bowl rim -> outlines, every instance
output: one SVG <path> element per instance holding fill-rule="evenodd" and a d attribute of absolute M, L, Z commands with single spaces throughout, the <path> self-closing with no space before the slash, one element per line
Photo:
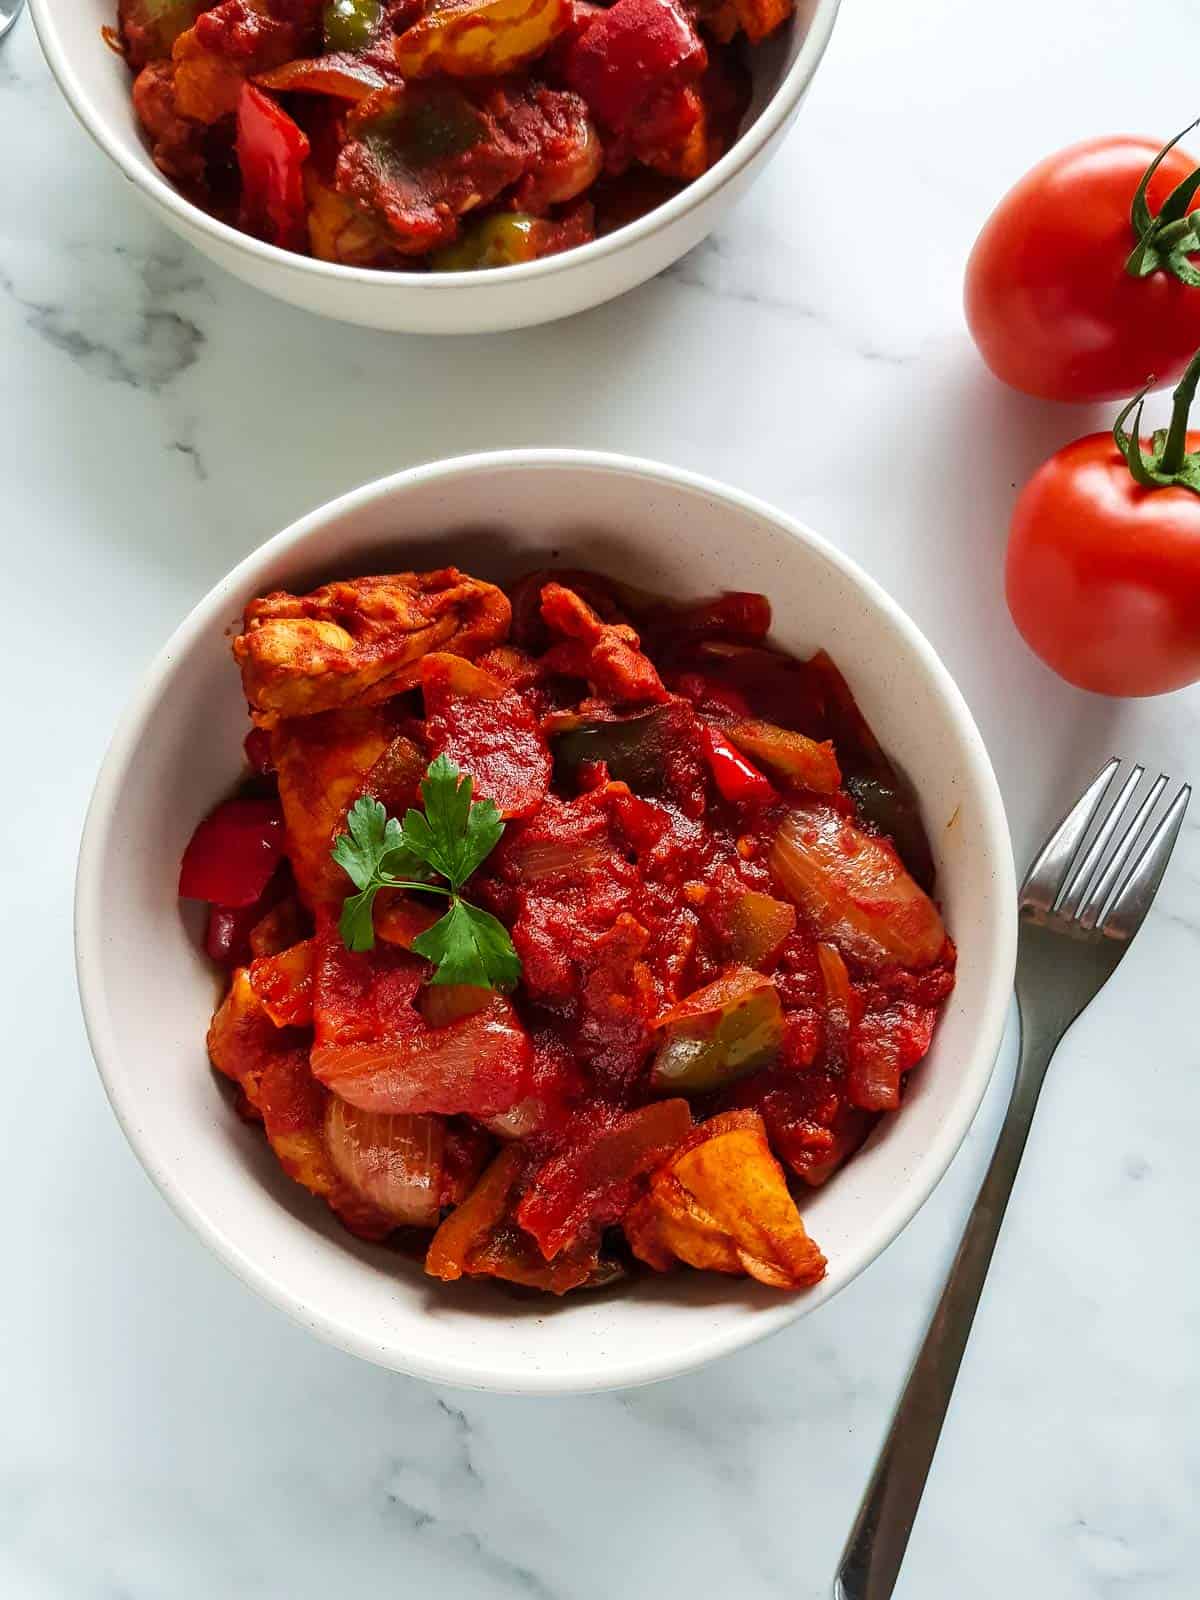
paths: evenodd
<path fill-rule="evenodd" d="M 525 1394 L 567 1394 L 633 1387 L 696 1370 L 721 1356 L 751 1345 L 814 1310 L 848 1285 L 890 1245 L 934 1191 L 962 1144 L 990 1081 L 1006 1026 L 1016 961 L 1017 893 L 1010 837 L 1000 789 L 981 736 L 961 692 L 933 647 L 902 607 L 850 557 L 796 519 L 749 493 L 685 469 L 618 453 L 548 448 L 483 452 L 426 463 L 367 482 L 310 511 L 250 552 L 192 608 L 145 670 L 120 719 L 99 770 L 83 828 L 75 883 L 74 936 L 77 982 L 87 1037 L 109 1102 L 132 1149 L 169 1206 L 245 1284 L 328 1344 L 410 1376 L 466 1388 Z M 919 1154 L 903 1187 L 882 1209 L 864 1238 L 838 1260 L 822 1283 L 805 1294 L 783 1297 L 673 1357 L 670 1352 L 624 1360 L 607 1358 L 589 1370 L 560 1374 L 540 1369 L 497 1378 L 484 1362 L 414 1355 L 335 1315 L 320 1314 L 300 1299 L 270 1262 L 253 1258 L 208 1215 L 202 1202 L 182 1190 L 139 1131 L 122 1083 L 117 1044 L 100 971 L 99 953 L 104 943 L 103 875 L 110 851 L 121 847 L 114 836 L 114 814 L 134 752 L 177 665 L 212 627 L 226 628 L 231 597 L 330 522 L 412 486 L 473 474 L 562 467 L 607 472 L 697 493 L 773 523 L 841 570 L 902 635 L 929 671 L 950 715 L 981 800 L 982 843 L 995 884 L 988 937 L 999 955 L 987 979 L 968 1067 L 934 1139 Z"/>
<path fill-rule="evenodd" d="M 663 204 L 602 238 L 542 260 L 479 272 L 407 273 L 329 263 L 264 242 L 213 217 L 182 195 L 155 167 L 129 155 L 96 108 L 63 43 L 54 12 L 59 0 L 29 0 L 34 28 L 51 71 L 80 125 L 131 182 L 184 226 L 213 236 L 227 248 L 272 267 L 304 277 L 437 294 L 530 281 L 600 261 L 667 228 L 731 182 L 786 124 L 815 74 L 829 42 L 842 0 L 813 0 L 814 11 L 798 55 L 754 123 L 711 168 Z"/>

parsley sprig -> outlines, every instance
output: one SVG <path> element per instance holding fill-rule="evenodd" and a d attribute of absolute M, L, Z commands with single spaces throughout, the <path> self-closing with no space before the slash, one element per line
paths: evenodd
<path fill-rule="evenodd" d="M 451 901 L 445 916 L 413 941 L 412 949 L 435 965 L 431 982 L 510 990 L 521 977 L 521 964 L 506 929 L 495 917 L 460 897 L 461 887 L 492 851 L 505 829 L 499 811 L 492 800 L 473 801 L 473 779 L 444 755 L 432 761 L 420 786 L 424 812 L 410 808 L 402 821 L 388 815 L 379 800 L 361 797 L 348 813 L 347 832 L 337 835 L 331 854 L 360 892 L 345 899 L 338 926 L 346 948 L 361 952 L 374 947 L 373 907 L 376 894 L 384 887 L 442 895 Z"/>

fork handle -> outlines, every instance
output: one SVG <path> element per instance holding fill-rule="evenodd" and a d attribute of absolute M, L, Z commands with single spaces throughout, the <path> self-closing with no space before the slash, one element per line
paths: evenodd
<path fill-rule="evenodd" d="M 834 1584 L 834 1600 L 889 1600 L 893 1593 L 935 1452 L 1049 1062 L 1059 1041 L 1060 1030 L 1027 1028 L 1022 1017 L 1020 1057 L 1012 1094 L 994 1154 L 974 1205 L 939 1302 L 914 1363 L 846 1545 Z"/>

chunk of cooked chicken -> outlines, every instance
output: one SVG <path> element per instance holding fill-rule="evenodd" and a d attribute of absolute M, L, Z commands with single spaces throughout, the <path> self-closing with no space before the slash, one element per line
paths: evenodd
<path fill-rule="evenodd" d="M 257 957 L 248 968 L 251 988 L 275 1027 L 308 1027 L 312 1021 L 312 993 L 315 956 L 315 939 L 307 939 L 281 952 Z"/>
<path fill-rule="evenodd" d="M 572 11 L 566 0 L 448 0 L 429 9 L 395 40 L 395 56 L 400 71 L 407 79 L 443 75 L 471 79 L 497 77 L 516 71 L 544 53 L 557 36 L 569 26 Z"/>
<path fill-rule="evenodd" d="M 648 1194 L 626 1215 L 623 1225 L 634 1254 L 658 1270 L 667 1270 L 678 1259 L 698 1268 L 751 1277 L 771 1287 L 794 1289 L 817 1283 L 825 1274 L 825 1257 L 807 1234 L 781 1168 L 771 1151 L 762 1117 L 756 1112 L 731 1110 L 703 1123 L 653 1176 Z"/>
<path fill-rule="evenodd" d="M 597 694 L 621 703 L 655 703 L 669 699 L 656 668 L 640 647 L 639 635 L 625 623 L 605 623 L 596 611 L 576 592 L 556 582 L 548 582 L 541 591 L 541 617 L 553 632 L 565 641 L 549 651 L 544 661 L 554 670 L 586 679 Z"/>
<path fill-rule="evenodd" d="M 759 43 L 775 31 L 795 10 L 794 0 L 720 0 L 719 4 L 703 13 L 707 28 L 720 43 L 728 43 L 741 30 L 753 44 Z"/>
<path fill-rule="evenodd" d="M 235 112 L 242 87 L 248 79 L 316 49 L 320 34 L 321 0 L 222 0 L 216 5 L 198 5 L 194 24 L 175 35 L 171 53 L 176 70 L 175 83 L 179 113 L 212 127 Z"/>
<path fill-rule="evenodd" d="M 271 734 L 271 750 L 285 822 L 285 846 L 301 895 L 310 907 L 340 902 L 351 889 L 349 880 L 330 854 L 335 834 L 344 829 L 346 813 L 360 793 L 375 764 L 391 746 L 391 731 L 383 707 L 365 706 L 281 721 Z"/>
<path fill-rule="evenodd" d="M 243 1111 L 260 1116 L 259 1087 L 265 1066 L 279 1050 L 294 1042 L 294 1036 L 280 1034 L 250 983 L 248 968 L 235 970 L 228 992 L 212 1018 L 206 1041 L 212 1065 L 237 1085 L 243 1097 Z"/>
<path fill-rule="evenodd" d="M 155 164 L 192 198 L 208 196 L 209 131 L 205 125 L 180 113 L 175 82 L 175 66 L 171 61 L 151 61 L 140 70 L 133 83 L 132 98 L 135 112 L 148 140 Z"/>
<path fill-rule="evenodd" d="M 348 705 L 372 705 L 412 687 L 419 681 L 421 660 L 429 651 L 440 650 L 473 657 L 506 639 L 512 612 L 506 596 L 494 586 L 449 568 L 431 572 L 377 576 L 331 583 L 300 597 L 280 590 L 248 604 L 242 634 L 233 641 L 234 654 L 241 668 L 243 685 L 255 722 L 269 729 L 285 717 L 301 717 Z"/>
<path fill-rule="evenodd" d="M 201 10 L 212 8 L 208 0 L 118 0 L 118 30 L 127 63 L 135 73 L 150 62 L 169 59 L 174 40 L 194 23 Z"/>

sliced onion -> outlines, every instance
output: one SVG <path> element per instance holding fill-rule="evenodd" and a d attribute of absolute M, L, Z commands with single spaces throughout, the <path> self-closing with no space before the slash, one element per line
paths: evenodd
<path fill-rule="evenodd" d="M 833 945 L 818 943 L 817 956 L 826 993 L 825 1020 L 825 1052 L 829 1064 L 844 1068 L 851 1058 L 853 1029 L 855 1018 L 855 999 L 845 963 L 839 951 Z"/>
<path fill-rule="evenodd" d="M 770 853 L 769 866 L 775 878 L 825 938 L 872 970 L 893 964 L 922 969 L 937 960 L 945 944 L 945 929 L 936 907 L 908 873 L 890 842 L 867 833 L 830 806 L 816 804 L 794 809 L 783 820 Z"/>
<path fill-rule="evenodd" d="M 330 1159 L 338 1174 L 355 1192 L 401 1225 L 433 1228 L 439 1220 L 445 1126 L 440 1116 L 365 1112 L 331 1095 L 326 1115 L 325 1138 Z"/>
<path fill-rule="evenodd" d="M 851 1057 L 851 1064 L 847 1079 L 847 1095 L 851 1104 L 864 1110 L 877 1111 L 896 1110 L 901 1102 L 901 1067 L 898 1047 L 895 1040 L 886 1033 L 859 1041 Z"/>
<path fill-rule="evenodd" d="M 529 1096 L 519 1102 L 508 1111 L 495 1117 L 484 1120 L 484 1127 L 498 1138 L 506 1141 L 523 1139 L 539 1129 L 546 1118 L 546 1108 L 543 1101 L 534 1096 Z"/>
<path fill-rule="evenodd" d="M 611 853 L 607 840 L 582 841 L 549 839 L 532 841 L 514 846 L 509 857 L 524 884 L 539 883 L 566 875 L 577 878 L 589 870 L 603 868 Z"/>
<path fill-rule="evenodd" d="M 479 1119 L 506 1112 L 529 1092 L 532 1051 L 511 1003 L 493 993 L 486 1009 L 437 1028 L 428 1026 L 415 1010 L 411 1010 L 412 1021 L 377 1038 L 322 1041 L 320 1015 L 317 1020 L 317 1040 L 311 1055 L 312 1073 L 337 1095 L 364 1110 L 397 1114 L 422 1113 L 467 1114 Z"/>

